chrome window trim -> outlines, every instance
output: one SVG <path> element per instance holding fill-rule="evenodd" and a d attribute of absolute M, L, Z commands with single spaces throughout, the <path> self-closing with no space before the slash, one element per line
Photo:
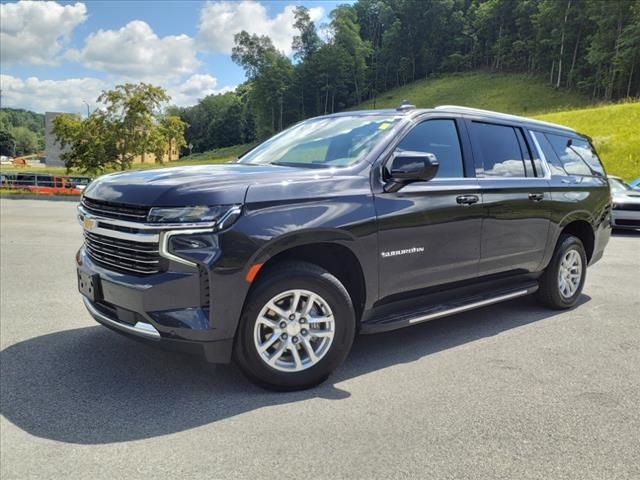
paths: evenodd
<path fill-rule="evenodd" d="M 542 178 L 548 180 L 551 178 L 551 170 L 549 166 L 548 161 L 546 157 L 536 136 L 538 132 L 532 130 L 528 130 L 530 135 L 533 140 L 534 146 L 538 154 L 542 164 L 545 171 L 543 177 L 537 177 Z"/>

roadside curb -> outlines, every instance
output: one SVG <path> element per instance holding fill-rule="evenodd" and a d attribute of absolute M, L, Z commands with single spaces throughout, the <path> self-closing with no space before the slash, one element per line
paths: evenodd
<path fill-rule="evenodd" d="M 13 200 L 35 200 L 58 201 L 64 201 L 79 202 L 80 195 L 71 195 L 67 196 L 59 195 L 39 195 L 17 194 L 11 194 L 9 195 L 0 195 L 0 200 L 12 199 Z"/>

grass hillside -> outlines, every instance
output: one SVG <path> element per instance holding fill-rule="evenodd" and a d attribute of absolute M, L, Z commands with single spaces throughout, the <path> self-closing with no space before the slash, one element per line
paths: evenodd
<path fill-rule="evenodd" d="M 131 169 L 140 170 L 167 167 L 224 163 L 236 158 L 252 148 L 256 144 L 242 144 L 213 150 L 201 153 L 197 153 L 183 157 L 180 160 L 160 165 L 158 164 L 134 164 Z M 32 171 L 62 175 L 66 175 L 66 169 L 63 167 L 14 167 L 10 165 L 1 165 L 0 171 L 8 173 L 14 173 Z M 72 169 L 72 174 L 81 174 L 78 170 Z M 109 173 L 118 170 L 110 170 L 103 173 Z"/>
<path fill-rule="evenodd" d="M 375 108 L 397 108 L 404 99 L 417 106 L 425 108 L 449 104 L 494 110 L 512 114 L 529 115 L 544 112 L 565 110 L 590 105 L 589 98 L 575 92 L 554 89 L 541 79 L 520 74 L 497 74 L 477 72 L 466 74 L 455 74 L 444 77 L 417 81 L 402 87 L 383 93 L 376 99 Z M 373 101 L 366 101 L 351 110 L 369 109 L 373 108 Z"/>
<path fill-rule="evenodd" d="M 635 102 L 600 106 L 541 115 L 537 115 L 536 118 L 546 121 L 565 125 L 590 136 L 604 164 L 608 174 L 622 177 L 628 181 L 640 177 L 640 102 Z"/>

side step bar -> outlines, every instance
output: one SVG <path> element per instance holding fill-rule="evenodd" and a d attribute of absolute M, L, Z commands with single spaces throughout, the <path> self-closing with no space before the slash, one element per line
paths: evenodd
<path fill-rule="evenodd" d="M 539 287 L 538 282 L 532 282 L 520 287 L 506 291 L 496 292 L 492 295 L 480 296 L 475 296 L 437 305 L 433 305 L 410 312 L 401 312 L 395 315 L 363 323 L 361 327 L 361 333 L 368 334 L 389 331 L 432 320 L 455 314 L 464 312 L 535 293 Z"/>

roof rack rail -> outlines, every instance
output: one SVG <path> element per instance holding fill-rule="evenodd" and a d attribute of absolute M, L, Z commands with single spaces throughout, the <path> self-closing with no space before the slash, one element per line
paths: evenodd
<path fill-rule="evenodd" d="M 435 110 L 446 110 L 458 113 L 464 113 L 482 115 L 486 115 L 504 119 L 507 120 L 537 124 L 543 126 L 555 128 L 577 133 L 574 129 L 563 125 L 532 119 L 520 116 L 493 111 L 469 107 L 450 105 L 435 106 Z"/>

